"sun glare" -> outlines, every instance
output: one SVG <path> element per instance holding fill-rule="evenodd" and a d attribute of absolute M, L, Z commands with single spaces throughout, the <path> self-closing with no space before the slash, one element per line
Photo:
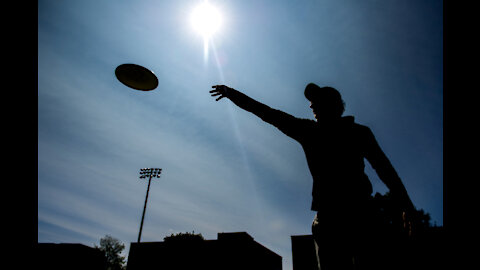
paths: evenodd
<path fill-rule="evenodd" d="M 205 38 L 207 39 L 212 36 L 216 32 L 217 32 L 220 27 L 221 23 L 221 17 L 219 11 L 213 6 L 206 1 L 196 7 L 193 11 L 191 17 L 191 22 L 195 30 L 199 33 Z"/>

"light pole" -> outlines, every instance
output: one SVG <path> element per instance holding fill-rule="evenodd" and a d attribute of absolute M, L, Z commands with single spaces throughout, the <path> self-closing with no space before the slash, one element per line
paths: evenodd
<path fill-rule="evenodd" d="M 143 225 L 146 208 L 149 192 L 150 185 L 152 177 L 155 177 L 160 178 L 160 176 L 162 169 L 158 168 L 143 168 L 141 169 L 140 170 L 140 178 L 142 179 L 148 177 L 149 179 L 146 196 L 143 212 L 140 227 L 138 238 L 138 243 L 140 243 L 141 236 Z"/>

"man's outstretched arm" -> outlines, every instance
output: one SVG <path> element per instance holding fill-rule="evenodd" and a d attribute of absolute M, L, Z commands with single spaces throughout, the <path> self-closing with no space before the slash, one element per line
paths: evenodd
<path fill-rule="evenodd" d="M 265 116 L 272 109 L 266 105 L 257 101 L 238 91 L 234 89 L 224 85 L 216 85 L 211 87 L 216 89 L 209 91 L 213 97 L 218 96 L 217 101 L 225 97 L 229 99 L 236 105 L 241 108 L 254 114 L 261 118 Z"/>
<path fill-rule="evenodd" d="M 231 100 L 236 105 L 241 108 L 254 114 L 266 122 L 275 126 L 287 135 L 295 139 L 299 130 L 296 126 L 300 119 L 279 110 L 273 109 L 266 105 L 257 101 L 234 89 L 224 85 L 213 85 L 214 90 L 210 90 L 211 96 L 216 97 L 216 101 L 218 101 L 225 97 Z"/>

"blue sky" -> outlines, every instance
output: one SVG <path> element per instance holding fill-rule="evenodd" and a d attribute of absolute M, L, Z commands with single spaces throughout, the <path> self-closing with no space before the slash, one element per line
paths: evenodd
<path fill-rule="evenodd" d="M 39 0 L 38 5 L 38 242 L 98 244 L 100 237 L 110 234 L 128 245 L 137 239 L 147 182 L 138 178 L 140 167 L 163 167 L 162 177 L 152 182 L 142 236 L 142 241 L 160 241 L 170 233 L 193 231 L 214 240 L 218 232 L 246 231 L 258 241 L 283 257 L 284 269 L 291 269 L 291 235 L 309 234 L 314 212 L 310 211 L 311 177 L 300 145 L 277 130 L 226 100 L 215 102 L 208 92 L 213 84 L 227 84 L 268 105 L 299 117 L 314 119 L 302 91 L 309 81 L 338 88 L 346 103 L 345 115 L 353 115 L 358 123 L 369 126 L 402 179 L 415 205 L 429 213 L 436 225 L 443 225 L 443 38 L 442 1 L 391 0 L 381 1 L 326 0 L 322 1 L 282 1 L 276 0 L 208 1 L 219 9 L 224 19 L 221 29 L 210 39 L 208 58 L 204 55 L 203 39 L 194 31 L 189 18 L 193 8 L 202 1 L 55 1 Z M 159 87 L 153 91 L 141 92 L 127 88 L 115 78 L 114 69 L 122 63 L 135 63 L 151 69 L 159 79 Z M 366 169 L 376 192 L 385 193 L 386 189 L 367 163 Z"/>

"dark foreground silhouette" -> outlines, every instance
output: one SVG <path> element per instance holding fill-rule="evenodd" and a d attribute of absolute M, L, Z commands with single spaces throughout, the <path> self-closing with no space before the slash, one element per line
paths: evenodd
<path fill-rule="evenodd" d="M 301 144 L 306 156 L 307 163 L 313 179 L 311 210 L 316 211 L 312 226 L 312 232 L 315 244 L 318 265 L 322 270 L 341 269 L 382 269 L 384 260 L 390 258 L 387 253 L 395 250 L 384 251 L 387 247 L 391 247 L 396 239 L 386 238 L 381 232 L 372 199 L 372 185 L 364 171 L 364 158 L 368 161 L 389 190 L 392 200 L 399 210 L 397 214 L 401 217 L 403 233 L 412 235 L 412 215 L 415 209 L 399 176 L 377 142 L 371 130 L 366 126 L 356 123 L 353 116 L 343 116 L 345 104 L 337 90 L 331 87 L 320 87 L 310 82 L 306 87 L 304 93 L 308 100 L 316 120 L 302 119 L 269 107 L 228 86 L 216 84 L 210 92 L 218 101 L 225 97 L 241 108 L 252 113 Z M 372 258 L 371 254 L 380 255 L 384 258 Z"/>

